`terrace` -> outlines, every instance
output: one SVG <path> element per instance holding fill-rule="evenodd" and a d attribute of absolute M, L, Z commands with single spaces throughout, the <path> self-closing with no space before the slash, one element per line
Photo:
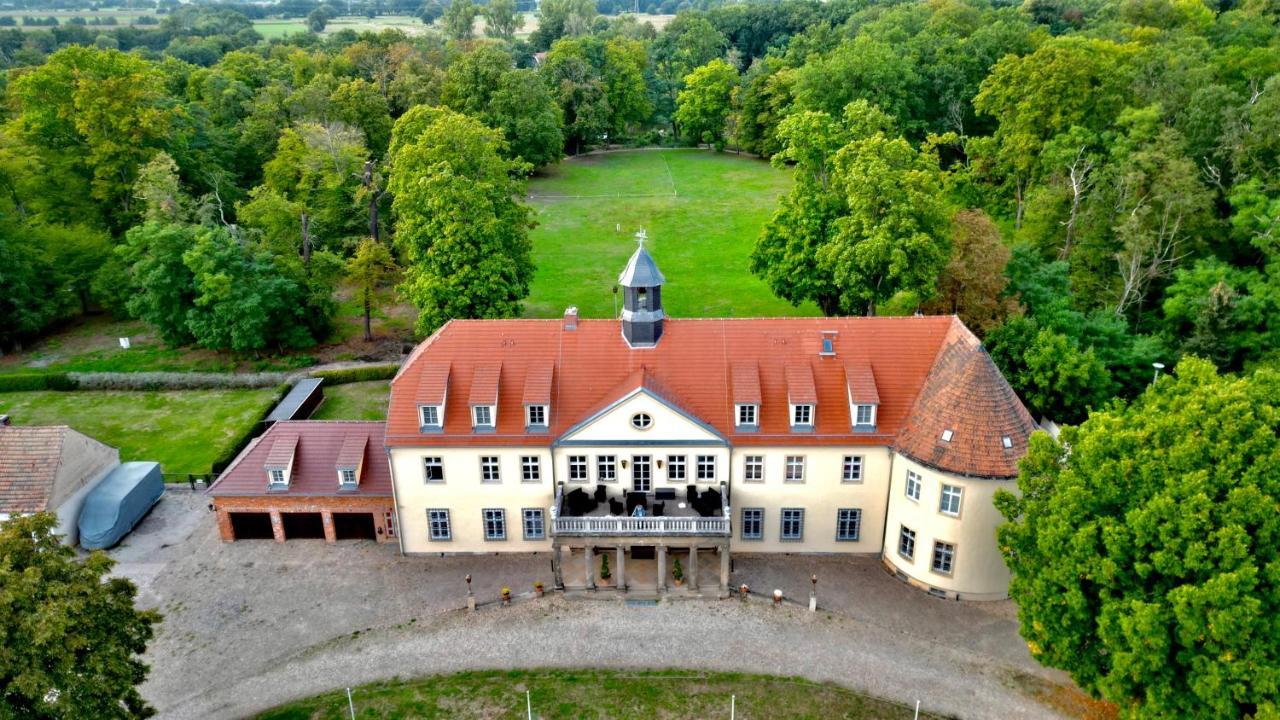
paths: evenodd
<path fill-rule="evenodd" d="M 551 510 L 553 537 L 614 537 L 627 536 L 650 537 L 728 537 L 730 533 L 730 507 L 724 483 L 719 488 L 698 490 L 693 486 L 684 489 L 660 488 L 647 492 L 620 492 L 599 484 L 590 493 L 585 486 L 566 491 L 563 483 L 557 488 L 555 502 Z"/>

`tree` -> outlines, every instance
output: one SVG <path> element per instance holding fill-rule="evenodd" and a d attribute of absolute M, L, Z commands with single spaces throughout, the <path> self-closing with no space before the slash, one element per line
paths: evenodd
<path fill-rule="evenodd" d="M 503 74 L 483 116 L 487 124 L 502 130 L 508 144 L 509 158 L 528 163 L 534 169 L 556 162 L 563 156 L 564 137 L 561 131 L 560 109 L 543 81 L 534 70 L 514 69 Z"/>
<path fill-rule="evenodd" d="M 139 659 L 161 618 L 157 612 L 135 608 L 136 586 L 129 580 L 108 575 L 115 562 L 101 551 L 82 559 L 54 533 L 56 518 L 50 513 L 11 517 L 0 525 L 0 621 L 0 638 L 5 651 L 0 658 L 0 713 L 8 717 L 59 720 L 78 718 L 140 718 L 155 714 L 135 688 L 146 678 L 149 667 Z"/>
<path fill-rule="evenodd" d="M 363 131 L 366 146 L 374 155 L 379 157 L 385 153 L 389 139 L 392 122 L 389 107 L 385 97 L 375 85 L 363 79 L 355 79 L 341 84 L 335 89 L 330 98 L 334 119 Z"/>
<path fill-rule="evenodd" d="M 127 266 L 134 293 L 127 303 L 129 313 L 153 326 L 168 344 L 176 346 L 190 343 L 194 338 L 187 324 L 187 311 L 192 307 L 195 294 L 192 274 L 183 261 L 183 255 L 195 242 L 196 230 L 195 226 L 168 224 L 148 223 L 129 229 L 125 236 L 125 242 L 116 249 Z"/>
<path fill-rule="evenodd" d="M 443 22 L 445 34 L 455 40 L 471 40 L 474 35 L 474 23 L 479 10 L 471 0 L 451 0 L 443 15 Z"/>
<path fill-rule="evenodd" d="M 638 40 L 616 37 L 608 40 L 604 46 L 604 61 L 600 71 L 602 75 L 611 114 L 610 129 L 615 136 L 625 135 L 630 125 L 646 121 L 653 112 L 653 107 L 648 95 L 648 88 L 645 78 L 645 73 L 648 67 L 648 53 L 645 44 Z"/>
<path fill-rule="evenodd" d="M 365 239 L 359 244 L 354 255 L 347 263 L 347 278 L 356 285 L 360 293 L 364 317 L 364 338 L 366 342 L 372 341 L 371 320 L 373 302 L 376 290 L 385 282 L 392 277 L 397 269 L 391 254 L 385 245 L 372 239 Z"/>
<path fill-rule="evenodd" d="M 914 87 L 918 80 L 911 63 L 887 43 L 860 34 L 855 40 L 843 44 L 829 55 L 804 65 L 797 73 L 794 90 L 797 106 L 803 109 L 821 111 L 837 116 L 851 101 L 862 99 L 874 105 L 896 118 L 902 128 L 910 128 L 919 112 L 914 106 Z"/>
<path fill-rule="evenodd" d="M 597 14 L 596 3 L 591 0 L 544 0 L 538 4 L 539 22 L 529 41 L 535 48 L 548 49 L 561 37 L 583 35 L 589 31 Z"/>
<path fill-rule="evenodd" d="M 518 10 L 516 0 L 491 0 L 484 10 L 485 24 L 485 34 L 489 37 L 512 41 L 516 31 L 524 26 L 524 17 Z"/>
<path fill-rule="evenodd" d="M 534 269 L 528 232 L 533 223 L 530 210 L 515 199 L 523 193 L 521 183 L 512 177 L 527 170 L 527 165 L 503 159 L 506 149 L 500 132 L 486 127 L 476 120 L 449 110 L 420 106 L 403 115 L 393 131 L 390 188 L 394 196 L 392 207 L 399 220 L 396 238 L 407 264 L 401 291 L 420 310 L 416 329 L 426 335 L 451 318 L 494 318 L 515 316 L 527 291 Z"/>
<path fill-rule="evenodd" d="M 585 44 L 573 39 L 563 39 L 556 42 L 549 53 L 541 72 L 561 108 L 566 145 L 576 154 L 601 139 L 610 128 L 612 113 L 604 83 L 598 71 L 589 61 Z"/>
<path fill-rule="evenodd" d="M 1012 576 L 1009 592 L 1018 605 L 1021 633 L 1041 664 L 1066 670 L 1082 689 L 1119 705 L 1123 717 L 1275 717 L 1280 702 L 1275 660 L 1280 654 L 1280 632 L 1274 620 L 1280 612 L 1280 542 L 1280 513 L 1280 416 L 1274 399 L 1280 396 L 1280 373 L 1262 369 L 1250 377 L 1222 377 L 1204 360 L 1184 359 L 1173 377 L 1161 378 L 1130 405 L 1116 405 L 1094 414 L 1079 427 L 1066 427 L 1057 442 L 1045 434 L 1034 435 L 1018 479 L 1019 496 L 1001 490 L 995 503 L 1007 521 L 997 534 Z"/>
<path fill-rule="evenodd" d="M 306 18 L 307 29 L 314 33 L 319 33 L 324 30 L 328 22 L 332 17 L 332 11 L 328 6 L 320 5 L 311 11 Z"/>
<path fill-rule="evenodd" d="M 728 46 L 728 38 L 705 18 L 693 13 L 682 13 L 664 28 L 652 47 L 654 70 L 657 82 L 658 104 L 657 111 L 659 115 L 674 120 L 678 92 L 683 86 L 683 79 L 695 69 L 724 54 Z M 673 121 L 673 129 L 678 136 L 680 129 Z"/>
<path fill-rule="evenodd" d="M 1017 301 L 1004 293 L 1008 282 L 1005 272 L 1011 253 L 1001 241 L 999 231 L 994 222 L 982 210 L 963 210 L 952 216 L 951 258 L 937 281 L 938 294 L 933 300 L 924 304 L 924 312 L 955 314 L 980 336 L 1020 311 Z"/>
<path fill-rule="evenodd" d="M 723 60 L 717 59 L 696 69 L 684 79 L 685 88 L 679 91 L 677 101 L 676 121 L 683 127 L 687 138 L 696 142 L 703 142 L 714 145 L 718 150 L 724 147 L 726 120 L 732 111 L 733 102 L 738 79 L 737 71 Z"/>

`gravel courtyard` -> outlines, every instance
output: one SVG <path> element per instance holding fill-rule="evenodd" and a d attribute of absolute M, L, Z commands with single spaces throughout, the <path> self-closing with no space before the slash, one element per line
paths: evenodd
<path fill-rule="evenodd" d="M 892 580 L 872 559 L 743 556 L 735 560 L 734 584 L 745 582 L 762 594 L 780 586 L 791 597 L 807 599 L 810 572 L 819 574 L 819 613 L 791 605 L 775 611 L 766 601 L 688 601 L 641 608 L 610 602 L 522 599 L 508 609 L 495 604 L 503 584 L 522 594 L 537 580 L 551 584 L 549 555 L 401 558 L 392 545 L 348 541 L 329 547 L 318 541 L 220 543 L 205 497 L 173 487 L 162 502 L 113 555 L 119 562 L 116 572 L 140 584 L 140 603 L 166 614 L 146 657 L 153 669 L 142 691 L 163 718 L 231 718 L 244 716 L 292 699 L 373 680 L 473 669 L 528 667 L 690 668 L 799 675 L 852 688 L 959 717 L 1049 717 L 1056 712 L 1035 698 L 1043 693 L 1073 695 L 1062 675 L 1036 665 L 1019 639 L 1010 603 L 957 603 L 935 599 Z M 465 574 L 472 573 L 480 611 L 465 610 Z"/>

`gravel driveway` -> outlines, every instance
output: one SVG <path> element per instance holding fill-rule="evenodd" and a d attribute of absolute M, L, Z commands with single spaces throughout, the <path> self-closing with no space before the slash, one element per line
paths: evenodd
<path fill-rule="evenodd" d="M 790 606 L 777 611 L 764 601 L 691 601 L 636 608 L 613 602 L 568 601 L 555 596 L 466 613 L 464 574 L 472 572 L 479 601 L 494 601 L 504 583 L 521 593 L 539 579 L 550 584 L 549 558 L 545 555 L 401 558 L 393 546 L 353 541 L 326 547 L 321 541 L 220 543 L 204 498 L 175 488 L 113 555 L 120 563 L 115 571 L 140 583 L 142 605 L 159 608 L 166 616 L 146 656 L 153 669 L 141 691 L 164 718 L 238 718 L 293 699 L 374 680 L 474 669 L 529 667 L 685 668 L 795 675 L 842 685 L 958 717 L 1044 718 L 1055 713 L 1029 696 L 1026 687 L 1063 683 L 1062 676 L 1035 665 L 1017 636 L 1009 605 L 943 602 L 903 586 L 867 560 L 762 557 L 737 559 L 733 578 L 765 593 L 778 586 L 802 600 L 807 598 L 809 572 L 818 572 L 821 613 Z"/>

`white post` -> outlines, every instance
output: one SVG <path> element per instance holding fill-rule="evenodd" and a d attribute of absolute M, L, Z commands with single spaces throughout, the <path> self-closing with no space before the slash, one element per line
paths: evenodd
<path fill-rule="evenodd" d="M 354 705 L 353 703 L 351 690 L 349 687 L 346 689 L 348 697 L 350 714 L 352 720 L 355 720 L 356 716 L 354 710 Z"/>
<path fill-rule="evenodd" d="M 530 691 L 526 690 L 527 712 L 527 716 L 528 720 L 533 720 L 532 712 L 531 707 L 531 696 Z"/>
<path fill-rule="evenodd" d="M 731 720 L 736 720 L 736 695 L 731 695 Z"/>
<path fill-rule="evenodd" d="M 915 714 L 914 716 L 915 720 L 918 720 L 919 716 L 920 701 L 918 699 L 916 702 L 915 710 Z"/>

